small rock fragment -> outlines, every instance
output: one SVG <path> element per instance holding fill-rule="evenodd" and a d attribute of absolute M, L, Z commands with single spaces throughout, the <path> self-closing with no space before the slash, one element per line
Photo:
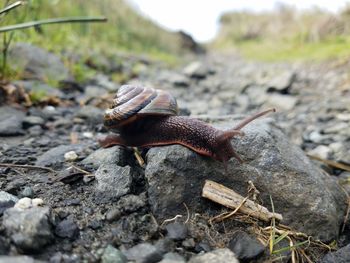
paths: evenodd
<path fill-rule="evenodd" d="M 309 151 L 308 154 L 313 155 L 311 156 L 316 156 L 323 159 L 328 159 L 332 153 L 332 150 L 328 147 L 324 145 L 318 145 L 317 147 Z"/>
<path fill-rule="evenodd" d="M 101 262 L 104 263 L 126 263 L 127 261 L 127 259 L 121 251 L 110 245 L 108 245 L 105 249 L 103 254 L 101 258 Z"/>
<path fill-rule="evenodd" d="M 22 191 L 20 194 L 22 197 L 27 197 L 32 198 L 34 194 L 34 192 L 32 188 L 28 186 L 26 186 Z"/>
<path fill-rule="evenodd" d="M 51 242 L 53 238 L 52 227 L 51 222 L 52 216 L 51 211 L 49 207 L 32 207 L 27 209 L 23 210 L 16 208 L 12 208 L 8 209 L 4 212 L 3 219 L 3 225 L 5 228 L 7 233 L 11 238 L 13 242 L 16 246 L 24 251 L 28 252 L 32 252 L 40 250 L 44 246 Z"/>
<path fill-rule="evenodd" d="M 162 255 L 155 245 L 154 247 L 154 245 L 147 243 L 141 243 L 131 248 L 124 252 L 124 253 L 129 261 L 142 262 L 148 263 L 161 261 L 160 260 L 162 259 Z"/>
<path fill-rule="evenodd" d="M 76 152 L 74 151 L 68 151 L 70 152 L 66 152 L 64 155 L 65 161 L 72 162 L 76 160 L 77 160 L 78 156 Z"/>
<path fill-rule="evenodd" d="M 264 252 L 264 246 L 259 242 L 255 239 L 251 237 L 246 233 L 241 231 L 238 231 L 230 241 L 228 246 L 230 250 L 234 252 L 238 259 L 243 261 L 247 260 L 251 260 L 256 258 Z"/>
<path fill-rule="evenodd" d="M 111 208 L 106 214 L 106 219 L 108 222 L 112 222 L 118 220 L 121 216 L 121 211 L 117 208 Z"/>
<path fill-rule="evenodd" d="M 71 216 L 69 216 L 58 224 L 56 227 L 55 232 L 56 235 L 62 238 L 68 238 L 72 240 L 74 240 L 79 234 L 79 229 L 77 225 Z"/>
<path fill-rule="evenodd" d="M 225 248 L 223 249 L 217 249 L 213 251 L 200 255 L 192 257 L 188 262 L 189 263 L 213 263 L 211 262 L 220 263 L 229 263 L 227 262 L 234 263 L 239 263 L 233 252 L 228 249 L 229 248 Z"/>
<path fill-rule="evenodd" d="M 26 209 L 32 207 L 32 200 L 30 198 L 26 197 L 23 198 L 20 199 L 20 201 L 19 199 L 15 206 L 15 208 L 24 209 Z"/>
<path fill-rule="evenodd" d="M 174 240 L 183 240 L 187 237 L 188 231 L 188 229 L 186 225 L 178 222 L 174 222 L 176 223 L 171 223 L 167 225 L 166 224 L 167 237 Z"/>

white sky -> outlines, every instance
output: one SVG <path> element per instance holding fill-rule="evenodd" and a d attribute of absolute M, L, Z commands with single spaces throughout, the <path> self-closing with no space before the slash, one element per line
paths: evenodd
<path fill-rule="evenodd" d="M 183 30 L 189 33 L 198 41 L 204 42 L 213 38 L 218 28 L 218 20 L 222 12 L 232 10 L 252 10 L 256 11 L 267 10 L 272 10 L 276 2 L 284 3 L 293 5 L 298 8 L 305 9 L 316 5 L 322 8 L 335 12 L 344 7 L 347 1 L 343 0 L 285 0 L 281 1 L 271 0 L 129 0 L 145 15 L 164 27 L 173 30 Z"/>

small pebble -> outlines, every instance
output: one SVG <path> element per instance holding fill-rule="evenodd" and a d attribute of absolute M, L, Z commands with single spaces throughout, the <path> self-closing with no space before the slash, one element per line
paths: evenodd
<path fill-rule="evenodd" d="M 320 158 L 324 159 L 328 159 L 332 153 L 332 150 L 328 147 L 324 145 L 318 145 L 317 147 L 309 151 L 308 154 L 319 157 Z"/>
<path fill-rule="evenodd" d="M 88 138 L 93 138 L 93 136 L 94 136 L 92 132 L 83 132 L 83 137 Z"/>
<path fill-rule="evenodd" d="M 115 208 L 111 208 L 106 214 L 106 219 L 108 222 L 112 222 L 118 220 L 121 216 L 121 211 L 119 209 Z"/>
<path fill-rule="evenodd" d="M 17 208 L 22 209 L 26 209 L 32 207 L 32 200 L 30 198 L 26 197 L 19 199 L 17 203 L 16 203 L 14 207 Z"/>
<path fill-rule="evenodd" d="M 23 197 L 29 197 L 29 198 L 33 197 L 34 193 L 33 189 L 32 188 L 27 186 L 28 187 L 26 187 L 22 190 L 21 195 Z"/>
<path fill-rule="evenodd" d="M 76 152 L 74 151 L 70 151 L 66 153 L 65 152 L 64 157 L 66 161 L 73 161 L 77 160 L 78 156 Z"/>
<path fill-rule="evenodd" d="M 40 198 L 36 198 L 32 199 L 32 204 L 34 207 L 43 206 L 44 205 L 44 201 Z"/>

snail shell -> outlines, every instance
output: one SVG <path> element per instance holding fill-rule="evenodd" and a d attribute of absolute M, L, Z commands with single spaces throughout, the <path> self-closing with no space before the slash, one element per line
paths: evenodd
<path fill-rule="evenodd" d="M 131 85 L 122 85 L 119 89 L 114 99 L 110 109 L 106 110 L 104 117 L 104 125 L 110 129 L 117 129 L 122 126 L 146 116 L 152 115 L 165 116 L 177 115 L 178 109 L 176 99 L 168 92 L 147 87 Z"/>

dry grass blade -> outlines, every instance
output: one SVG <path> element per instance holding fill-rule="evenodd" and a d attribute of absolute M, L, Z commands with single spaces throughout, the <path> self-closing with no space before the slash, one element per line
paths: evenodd
<path fill-rule="evenodd" d="M 133 147 L 135 158 L 136 158 L 138 162 L 141 167 L 144 167 L 145 163 L 145 162 L 142 157 L 140 153 L 136 147 Z"/>
<path fill-rule="evenodd" d="M 308 154 L 306 155 L 312 159 L 322 162 L 328 165 L 336 168 L 341 169 L 345 171 L 349 171 L 350 173 L 350 165 L 345 164 L 334 161 L 329 160 L 321 158 L 320 157 Z"/>

